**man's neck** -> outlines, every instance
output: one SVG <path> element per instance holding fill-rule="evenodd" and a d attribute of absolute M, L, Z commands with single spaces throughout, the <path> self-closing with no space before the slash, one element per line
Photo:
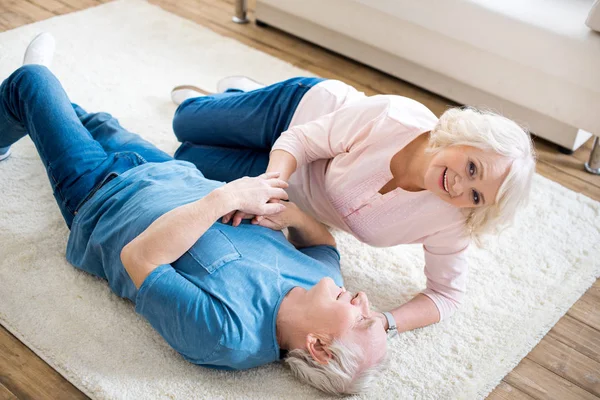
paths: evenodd
<path fill-rule="evenodd" d="M 303 321 L 302 308 L 301 307 L 303 296 L 307 291 L 299 287 L 294 287 L 285 297 L 282 301 L 276 319 L 276 336 L 280 349 L 285 350 L 291 350 L 304 347 L 304 341 L 308 332 L 304 330 Z"/>

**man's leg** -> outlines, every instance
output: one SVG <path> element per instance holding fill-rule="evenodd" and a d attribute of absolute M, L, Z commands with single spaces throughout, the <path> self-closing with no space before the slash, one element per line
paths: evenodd
<path fill-rule="evenodd" d="M 256 158 L 262 159 L 261 153 L 269 153 L 272 146 L 282 132 L 287 129 L 298 104 L 306 92 L 312 87 L 323 80 L 319 78 L 293 78 L 286 81 L 248 92 L 233 91 L 190 99 L 182 103 L 176 112 L 173 122 L 173 129 L 180 142 L 184 143 L 177 153 L 176 158 L 186 155 L 186 160 L 195 163 L 207 177 L 226 174 L 227 169 L 232 171 L 224 180 L 229 181 L 239 178 L 235 171 L 253 169 L 250 165 L 239 168 L 237 164 L 229 164 L 224 161 L 247 162 L 257 163 Z M 226 157 L 223 162 L 214 164 L 218 170 L 213 171 L 211 165 L 207 165 L 199 157 L 203 152 L 191 153 L 185 149 L 186 143 L 201 146 L 220 147 L 224 152 L 226 148 L 250 150 L 258 153 L 253 156 L 239 157 Z"/>
<path fill-rule="evenodd" d="M 102 183 L 105 177 L 112 173 L 121 173 L 141 163 L 132 152 L 119 157 L 107 154 L 99 143 L 95 141 L 88 131 L 81 123 L 59 81 L 46 67 L 39 65 L 25 65 L 17 70 L 0 85 L 0 147 L 9 146 L 27 134 L 31 137 L 46 168 L 55 197 L 67 224 L 70 227 L 74 215 L 77 209 L 90 193 Z"/>
<path fill-rule="evenodd" d="M 84 126 L 107 153 L 114 153 L 128 151 L 134 152 L 140 155 L 148 162 L 163 162 L 173 160 L 173 158 L 136 134 L 129 132 L 119 124 L 118 120 L 109 114 L 104 112 L 96 113 L 89 113 L 76 104 L 72 104 L 73 108 L 75 112 Z"/>

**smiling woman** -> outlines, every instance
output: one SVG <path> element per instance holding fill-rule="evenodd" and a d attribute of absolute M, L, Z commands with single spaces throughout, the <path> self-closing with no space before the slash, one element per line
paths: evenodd
<path fill-rule="evenodd" d="M 439 174 L 439 168 L 445 164 L 442 189 L 446 196 L 439 196 L 457 207 L 469 208 L 467 223 L 471 233 L 476 236 L 493 232 L 510 222 L 527 201 L 531 184 L 535 170 L 535 159 L 533 145 L 529 137 L 518 124 L 502 116 L 469 108 L 461 109 L 455 108 L 447 111 L 441 116 L 438 125 L 430 134 L 429 147 L 434 156 L 430 168 L 432 179 Z"/>
<path fill-rule="evenodd" d="M 501 116 L 469 109 L 450 109 L 439 119 L 423 105 L 409 98 L 393 95 L 367 96 L 341 81 L 302 77 L 292 78 L 266 87 L 246 77 L 228 77 L 216 85 L 222 93 L 210 95 L 189 91 L 182 97 L 176 87 L 171 97 L 180 105 L 173 120 L 174 133 L 182 143 L 174 157 L 192 162 L 209 178 L 230 181 L 245 175 L 255 176 L 265 172 L 281 172 L 281 178 L 289 181 L 288 198 L 299 208 L 322 223 L 349 232 L 362 242 L 379 247 L 413 243 L 423 243 L 427 289 L 407 303 L 393 310 L 389 319 L 379 312 L 375 314 L 387 329 L 395 326 L 401 332 L 435 323 L 451 315 L 459 306 L 466 290 L 467 250 L 472 240 L 512 220 L 516 211 L 526 201 L 535 163 L 530 135 L 515 123 Z M 276 216 L 255 216 L 238 212 L 232 218 L 233 225 L 238 226 L 243 218 L 253 218 L 253 223 L 280 229 L 284 227 Z"/>

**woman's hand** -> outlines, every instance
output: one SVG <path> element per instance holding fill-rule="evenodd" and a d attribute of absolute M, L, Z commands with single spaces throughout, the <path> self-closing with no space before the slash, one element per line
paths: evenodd
<path fill-rule="evenodd" d="M 251 219 L 255 218 L 255 214 L 249 214 L 241 211 L 235 210 L 223 216 L 222 221 L 222 223 L 226 224 L 230 221 L 232 221 L 232 226 L 236 227 L 240 225 L 242 220 L 245 219 Z"/>
<path fill-rule="evenodd" d="M 252 224 L 255 224 L 275 230 L 279 231 L 294 225 L 299 213 L 303 213 L 299 209 L 294 203 L 290 202 L 282 203 L 285 207 L 284 210 L 278 213 L 264 216 L 257 216 L 252 220 Z M 277 202 L 274 199 L 273 202 Z"/>
<path fill-rule="evenodd" d="M 229 183 L 218 189 L 223 192 L 234 210 L 223 216 L 223 222 L 227 222 L 237 210 L 242 213 L 252 215 L 269 215 L 282 212 L 286 207 L 278 202 L 268 202 L 272 199 L 279 200 L 287 200 L 288 196 L 284 189 L 288 187 L 288 183 L 278 178 L 281 173 L 275 172 L 271 173 L 266 173 L 254 178 L 246 177 L 238 179 Z M 241 220 L 240 216 L 238 224 Z"/>

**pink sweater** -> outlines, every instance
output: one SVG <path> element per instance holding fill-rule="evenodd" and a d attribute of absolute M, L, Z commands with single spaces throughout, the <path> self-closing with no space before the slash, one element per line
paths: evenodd
<path fill-rule="evenodd" d="M 298 168 L 290 178 L 288 192 L 290 199 L 302 209 L 324 223 L 353 234 L 357 239 L 372 246 L 385 247 L 401 244 L 422 243 L 424 248 L 426 288 L 423 293 L 434 301 L 443 319 L 452 314 L 459 304 L 465 291 L 468 266 L 466 254 L 471 239 L 466 235 L 465 218 L 459 209 L 448 204 L 429 191 L 409 192 L 399 188 L 382 195 L 378 191 L 392 179 L 390 164 L 392 156 L 420 134 L 431 130 L 438 123 L 435 115 L 423 105 L 408 98 L 392 95 L 380 95 L 369 97 L 341 81 L 327 80 L 310 89 L 301 101 L 292 119 L 289 129 L 282 134 L 272 148 L 290 152 L 297 160 Z"/>

